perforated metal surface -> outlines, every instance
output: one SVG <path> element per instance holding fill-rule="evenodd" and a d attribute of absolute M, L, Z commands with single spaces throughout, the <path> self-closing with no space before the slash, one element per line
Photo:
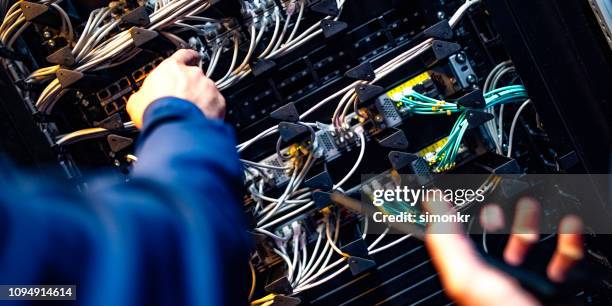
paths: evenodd
<path fill-rule="evenodd" d="M 385 96 L 386 97 L 381 97 L 376 101 L 376 106 L 379 111 L 383 116 L 385 122 L 388 127 L 395 127 L 402 123 L 402 119 L 395 106 L 395 102 Z"/>

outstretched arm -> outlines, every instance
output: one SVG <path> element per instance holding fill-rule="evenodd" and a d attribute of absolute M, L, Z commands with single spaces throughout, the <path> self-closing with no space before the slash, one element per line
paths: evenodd
<path fill-rule="evenodd" d="M 142 89 L 131 98 L 128 105 L 129 114 L 139 127 L 142 123 L 142 132 L 137 153 L 139 159 L 134 167 L 132 180 L 151 182 L 172 193 L 167 197 L 182 200 L 180 210 L 192 218 L 197 237 L 203 248 L 208 248 L 208 258 L 193 254 L 196 260 L 206 260 L 215 264 L 200 273 L 208 274 L 206 279 L 215 281 L 210 286 L 222 292 L 225 298 L 235 296 L 241 290 L 236 288 L 247 271 L 248 242 L 244 215 L 240 204 L 241 170 L 233 130 L 222 121 L 225 111 L 225 101 L 211 80 L 205 77 L 201 69 L 192 65 L 199 61 L 198 53 L 190 50 L 180 50 L 154 70 L 144 83 Z M 193 279 L 194 291 L 203 283 Z M 197 268 L 198 262 L 192 262 Z"/>
<path fill-rule="evenodd" d="M 77 285 L 77 302 L 73 305 L 237 305 L 245 303 L 249 282 L 247 261 L 250 244 L 240 203 L 240 169 L 232 129 L 221 121 L 224 109 L 224 100 L 211 81 L 189 64 L 197 59 L 195 52 L 179 51 L 150 74 L 140 91 L 131 98 L 128 107 L 130 115 L 142 130 L 137 152 L 139 157 L 129 183 L 100 179 L 90 182 L 87 192 L 77 193 L 50 180 L 37 181 L 33 178 L 7 177 L 7 171 L 0 171 L 0 180 L 3 190 L 0 194 L 0 284 L 38 284 Z"/>

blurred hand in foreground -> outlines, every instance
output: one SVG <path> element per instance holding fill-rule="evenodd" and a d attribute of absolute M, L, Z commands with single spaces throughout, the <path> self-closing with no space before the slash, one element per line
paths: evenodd
<path fill-rule="evenodd" d="M 537 299 L 521 287 L 516 280 L 486 263 L 480 256 L 469 238 L 458 223 L 435 223 L 429 225 L 425 241 L 434 265 L 439 273 L 447 295 L 460 305 L 540 305 Z M 510 237 L 504 251 L 504 259 L 507 264 L 515 266 L 522 264 L 529 250 L 539 239 L 540 204 L 532 198 L 523 198 L 517 203 L 515 216 Z M 560 223 L 557 247 L 547 268 L 548 278 L 555 283 L 564 281 L 568 271 L 583 257 L 582 222 L 578 217 L 570 215 L 563 218 Z M 483 228 L 489 232 L 495 232 L 504 227 L 504 218 L 502 209 L 498 205 L 490 204 L 481 209 L 481 221 Z M 433 214 L 454 214 L 454 210 L 449 204 L 441 202 L 426 203 L 426 209 Z"/>

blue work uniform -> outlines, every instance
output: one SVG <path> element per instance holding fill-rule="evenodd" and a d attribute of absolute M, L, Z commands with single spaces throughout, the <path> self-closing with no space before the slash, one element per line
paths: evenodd
<path fill-rule="evenodd" d="M 251 244 L 241 203 L 241 168 L 236 150 L 235 136 L 231 128 L 220 120 L 208 120 L 195 105 L 181 99 L 169 97 L 154 102 L 146 110 L 136 152 L 138 157 L 128 182 L 101 178 L 91 181 L 86 191 L 80 192 L 58 180 L 46 180 L 16 174 L 9 169 L 0 172 L 0 285 L 76 285 L 76 301 L 47 301 L 14 302 L 0 301 L 0 305 L 90 305 L 94 306 L 169 305 L 244 305 L 251 281 L 247 260 Z"/>

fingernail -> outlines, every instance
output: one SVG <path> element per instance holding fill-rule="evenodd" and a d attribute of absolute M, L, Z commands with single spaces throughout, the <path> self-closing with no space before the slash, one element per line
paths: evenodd
<path fill-rule="evenodd" d="M 577 260 L 581 259 L 584 255 L 581 232 L 583 227 L 581 219 L 576 216 L 571 215 L 563 218 L 560 225 L 559 230 L 560 237 L 559 238 L 558 248 L 558 252 L 564 256 L 572 259 Z"/>
<path fill-rule="evenodd" d="M 505 221 L 503 216 L 503 212 L 499 206 L 495 204 L 487 204 L 481 211 L 480 218 L 481 226 L 488 232 L 495 232 L 500 230 L 505 227 Z"/>
<path fill-rule="evenodd" d="M 540 211 L 538 202 L 533 199 L 529 198 L 524 198 L 518 201 L 512 232 L 516 234 L 525 234 L 523 235 L 530 238 L 526 240 L 531 240 L 531 235 L 537 235 L 539 232 L 539 225 Z"/>

